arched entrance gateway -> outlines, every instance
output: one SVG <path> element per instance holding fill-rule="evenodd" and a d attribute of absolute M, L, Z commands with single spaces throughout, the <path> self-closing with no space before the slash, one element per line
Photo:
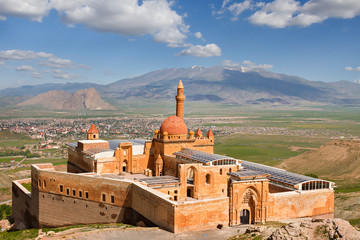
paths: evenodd
<path fill-rule="evenodd" d="M 261 197 L 259 192 L 256 188 L 252 186 L 248 186 L 245 190 L 241 183 L 237 183 L 232 185 L 230 191 L 231 196 L 230 209 L 230 225 L 249 224 L 253 224 L 257 222 L 263 221 L 262 216 L 262 211 L 265 211 L 266 207 L 265 208 L 266 203 L 261 201 Z"/>
<path fill-rule="evenodd" d="M 250 188 L 248 188 L 243 195 L 242 200 L 240 216 L 240 224 L 251 224 L 255 223 L 256 200 L 256 192 Z"/>

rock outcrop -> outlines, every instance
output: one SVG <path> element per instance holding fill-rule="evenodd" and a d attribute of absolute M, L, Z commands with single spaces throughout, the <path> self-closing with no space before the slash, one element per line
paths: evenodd
<path fill-rule="evenodd" d="M 272 240 L 293 240 L 322 239 L 340 239 L 353 240 L 360 239 L 360 232 L 358 231 L 346 221 L 341 219 L 303 219 L 285 225 L 279 228 L 276 228 L 268 226 L 250 226 L 245 233 L 253 237 L 259 236 L 263 239 Z"/>

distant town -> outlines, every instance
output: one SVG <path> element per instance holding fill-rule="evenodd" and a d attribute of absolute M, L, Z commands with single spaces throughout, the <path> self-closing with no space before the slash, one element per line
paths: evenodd
<path fill-rule="evenodd" d="M 17 133 L 23 133 L 28 135 L 34 139 L 45 139 L 52 142 L 75 140 L 85 138 L 85 132 L 93 122 L 99 129 L 101 137 L 105 139 L 124 138 L 128 138 L 133 139 L 138 138 L 149 139 L 153 138 L 154 130 L 158 129 L 164 118 L 159 117 L 153 118 L 141 118 L 115 117 L 117 118 L 69 119 L 45 118 L 13 119 L 0 120 L 0 130 L 7 130 Z M 211 128 L 216 136 L 227 135 L 236 133 L 247 134 L 272 135 L 303 136 L 320 136 L 334 138 L 356 138 L 356 137 L 338 130 L 326 129 L 293 129 L 286 127 L 269 127 L 241 126 L 240 118 L 218 118 L 189 118 L 185 120 L 189 129 L 195 131 L 198 127 L 205 130 Z"/>

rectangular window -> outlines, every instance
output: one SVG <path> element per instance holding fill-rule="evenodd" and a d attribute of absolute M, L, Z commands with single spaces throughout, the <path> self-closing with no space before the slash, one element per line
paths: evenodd
<path fill-rule="evenodd" d="M 79 197 L 82 198 L 82 191 L 80 189 L 79 193 Z"/>
<path fill-rule="evenodd" d="M 76 195 L 76 190 L 74 188 L 72 191 L 73 193 L 74 198 Z"/>
<path fill-rule="evenodd" d="M 177 194 L 177 190 L 174 190 L 174 194 Z"/>
<path fill-rule="evenodd" d="M 111 203 L 114 203 L 114 196 L 112 194 L 111 199 Z"/>
<path fill-rule="evenodd" d="M 87 192 L 85 192 L 85 198 L 88 199 L 89 197 L 89 193 Z"/>
<path fill-rule="evenodd" d="M 174 196 L 174 201 L 177 201 L 177 196 Z"/>
<path fill-rule="evenodd" d="M 106 200 L 106 195 L 104 194 L 102 194 L 102 201 L 105 202 Z"/>
<path fill-rule="evenodd" d="M 63 190 L 63 185 L 60 185 L 60 192 L 63 192 L 64 188 Z"/>
<path fill-rule="evenodd" d="M 39 187 L 41 187 L 41 180 L 39 178 L 38 183 Z"/>
<path fill-rule="evenodd" d="M 69 195 L 70 193 L 70 189 L 68 187 L 66 190 L 66 194 Z"/>

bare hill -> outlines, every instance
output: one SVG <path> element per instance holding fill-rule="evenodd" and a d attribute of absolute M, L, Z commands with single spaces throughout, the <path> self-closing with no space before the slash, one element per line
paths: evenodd
<path fill-rule="evenodd" d="M 97 110 L 115 110 L 115 107 L 114 107 L 107 103 L 103 101 L 97 92 L 94 88 L 89 88 L 91 89 L 83 89 L 76 92 L 68 99 L 64 102 L 63 107 L 63 109 L 70 110 L 84 109 Z"/>
<path fill-rule="evenodd" d="M 66 110 L 78 110 L 82 109 L 97 110 L 115 110 L 115 107 L 103 101 L 97 92 L 93 87 L 89 89 L 83 89 L 76 92 L 74 94 L 61 90 L 50 91 L 45 93 L 40 94 L 32 98 L 18 104 L 17 106 L 23 107 L 24 106 L 39 106 L 47 109 Z"/>
<path fill-rule="evenodd" d="M 62 90 L 53 90 L 55 91 L 51 91 L 40 94 L 32 98 L 18 104 L 18 106 L 28 106 L 37 105 L 50 109 L 63 109 L 63 103 L 72 96 L 71 95 L 70 93 Z"/>
<path fill-rule="evenodd" d="M 316 150 L 310 151 L 288 159 L 282 162 L 279 167 L 292 171 L 303 173 L 312 173 L 317 175 L 320 177 L 325 177 L 333 179 L 360 179 L 360 141 L 352 140 L 336 140 L 325 144 Z"/>

